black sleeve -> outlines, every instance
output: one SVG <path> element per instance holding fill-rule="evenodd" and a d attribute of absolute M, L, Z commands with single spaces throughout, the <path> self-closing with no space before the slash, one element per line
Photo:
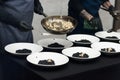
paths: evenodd
<path fill-rule="evenodd" d="M 69 4 L 69 8 L 70 7 L 76 11 L 79 12 L 81 12 L 84 8 L 81 3 L 82 0 L 70 0 Z"/>
<path fill-rule="evenodd" d="M 38 14 L 42 14 L 43 12 L 43 8 L 39 0 L 34 0 L 34 12 Z"/>
<path fill-rule="evenodd" d="M 38 0 L 34 0 L 34 4 L 35 6 L 39 4 L 41 5 L 40 1 Z"/>

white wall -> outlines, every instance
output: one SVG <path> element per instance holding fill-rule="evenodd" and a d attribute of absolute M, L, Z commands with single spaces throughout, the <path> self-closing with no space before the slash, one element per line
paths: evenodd
<path fill-rule="evenodd" d="M 67 4 L 69 0 L 40 0 L 41 3 L 44 9 L 44 11 L 48 16 L 57 15 L 67 15 L 67 11 L 68 7 Z M 60 36 L 56 35 L 47 35 L 45 34 L 44 36 L 40 34 L 42 33 L 46 33 L 46 31 L 42 28 L 41 23 L 41 19 L 45 18 L 44 17 L 40 15 L 35 14 L 34 17 L 33 24 L 34 28 L 33 32 L 34 36 L 34 41 L 35 43 L 39 40 L 43 38 L 54 37 L 61 38 L 65 38 L 65 35 L 58 35 Z M 100 15 L 103 23 L 104 29 L 105 30 L 107 30 L 111 28 L 112 26 L 112 20 L 113 20 L 111 16 L 110 16 L 108 12 L 101 10 L 100 11 Z M 112 4 L 114 4 L 114 0 L 111 0 Z"/>

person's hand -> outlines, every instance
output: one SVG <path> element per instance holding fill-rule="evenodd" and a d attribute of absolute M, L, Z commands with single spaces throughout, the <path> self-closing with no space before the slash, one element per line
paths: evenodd
<path fill-rule="evenodd" d="M 20 21 L 18 25 L 16 25 L 19 30 L 24 31 L 29 31 L 33 30 L 33 27 L 24 21 Z"/>
<path fill-rule="evenodd" d="M 43 8 L 40 2 L 38 1 L 40 0 L 34 0 L 34 12 L 40 15 L 43 15 Z"/>
<path fill-rule="evenodd" d="M 90 25 L 95 29 L 97 29 L 102 26 L 102 24 L 99 17 L 95 17 L 93 16 L 85 10 L 82 10 L 80 14 L 83 18 L 87 20 L 89 24 Z"/>
<path fill-rule="evenodd" d="M 114 18 L 117 20 L 120 20 L 120 10 L 116 10 L 113 6 L 110 6 L 108 10 L 109 12 L 113 17 Z"/>
<path fill-rule="evenodd" d="M 88 20 L 88 22 L 90 25 L 96 29 L 97 29 L 102 26 L 100 19 L 97 17 L 92 18 L 89 22 Z"/>

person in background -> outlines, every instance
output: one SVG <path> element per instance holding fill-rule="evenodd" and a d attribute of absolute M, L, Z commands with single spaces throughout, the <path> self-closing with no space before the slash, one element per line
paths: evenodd
<path fill-rule="evenodd" d="M 40 0 L 0 0 L 0 53 L 3 53 L 4 52 L 4 48 L 7 44 L 19 42 L 26 42 L 33 43 L 33 36 L 32 31 L 33 27 L 32 26 L 33 14 L 34 12 L 40 15 L 42 15 L 43 11 L 43 9 L 40 2 L 38 1 Z"/>
<path fill-rule="evenodd" d="M 113 6 L 110 2 L 109 0 L 70 0 L 68 6 L 68 16 L 70 16 L 74 18 L 78 21 L 78 25 L 72 33 L 69 34 L 89 34 L 94 35 L 95 33 L 95 32 L 100 31 L 104 30 L 103 29 L 101 21 L 99 14 L 99 10 L 101 6 L 102 5 L 112 16 L 116 18 L 116 16 L 114 12 L 115 12 L 115 8 Z"/>

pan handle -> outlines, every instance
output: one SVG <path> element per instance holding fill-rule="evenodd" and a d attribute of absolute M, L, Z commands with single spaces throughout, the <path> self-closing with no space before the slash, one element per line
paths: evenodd
<path fill-rule="evenodd" d="M 48 17 L 48 15 L 47 14 L 43 12 L 42 14 L 44 17 Z"/>

